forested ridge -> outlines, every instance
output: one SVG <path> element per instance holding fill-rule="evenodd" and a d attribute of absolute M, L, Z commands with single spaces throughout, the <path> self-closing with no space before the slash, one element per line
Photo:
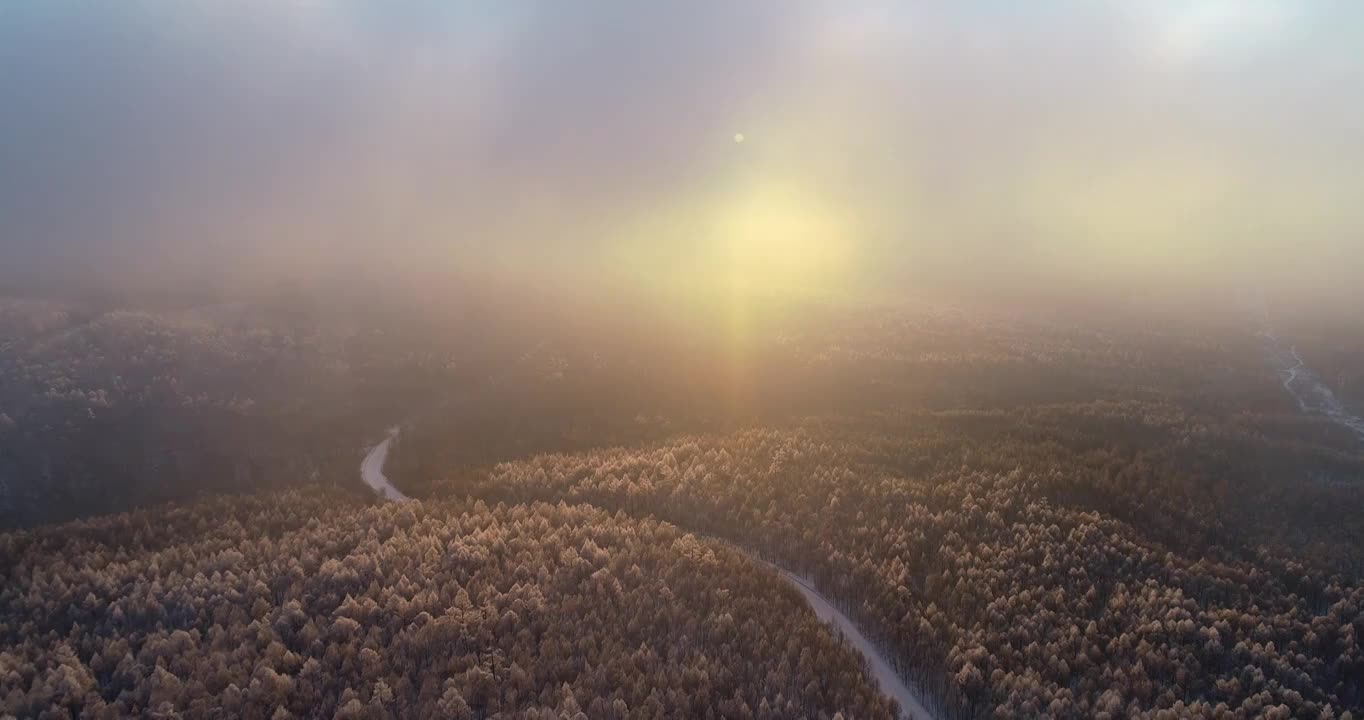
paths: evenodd
<path fill-rule="evenodd" d="M 1129 522 L 1048 500 L 1046 495 L 1069 488 L 1056 472 L 986 470 L 961 453 L 934 469 L 940 438 L 902 445 L 899 463 L 918 453 L 922 469 L 908 477 L 875 470 L 861 454 L 870 448 L 824 443 L 817 429 L 790 431 L 756 430 L 722 438 L 694 438 L 640 452 L 625 450 L 553 456 L 500 466 L 486 478 L 488 495 L 520 500 L 554 496 L 658 517 L 732 538 L 813 576 L 827 594 L 847 602 L 861 622 L 906 662 L 909 676 L 947 700 L 961 717 L 1101 716 L 1318 717 L 1359 710 L 1364 664 L 1358 637 L 1364 629 L 1364 589 L 1356 582 L 1263 550 L 1250 556 L 1201 544 L 1203 527 L 1188 527 L 1188 553 Z"/>
<path fill-rule="evenodd" d="M 317 489 L 280 495 L 222 499 L 0 536 L 0 710 L 18 717 L 353 718 L 659 718 L 892 717 L 892 707 L 862 676 L 859 657 L 813 618 L 794 589 L 738 553 L 655 520 L 635 520 L 577 504 L 494 505 L 464 500 L 376 506 L 331 496 Z"/>
<path fill-rule="evenodd" d="M 828 392 L 855 403 L 783 420 L 763 420 L 736 431 L 677 435 L 665 441 L 555 454 L 449 473 L 428 495 L 465 494 L 515 502 L 564 498 L 660 519 L 729 539 L 810 575 L 903 663 L 905 674 L 943 703 L 952 717 L 1336 717 L 1361 711 L 1364 519 L 1359 512 L 1364 463 L 1355 440 L 1323 418 L 1296 414 L 1254 337 L 1214 326 L 1114 327 L 1098 335 L 1084 328 L 893 316 L 861 317 L 781 340 L 785 370 L 810 382 L 765 381 L 788 391 L 783 407 L 819 406 Z"/>

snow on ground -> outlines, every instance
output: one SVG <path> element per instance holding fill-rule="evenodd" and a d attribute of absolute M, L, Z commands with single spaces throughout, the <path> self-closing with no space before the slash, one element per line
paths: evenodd
<path fill-rule="evenodd" d="M 922 696 L 902 679 L 876 646 L 857 627 L 855 623 L 819 592 L 812 580 L 750 554 L 751 558 L 768 566 L 799 590 L 819 619 L 836 627 L 846 640 L 867 659 L 870 671 L 881 691 L 898 702 L 904 715 L 920 720 L 933 720 L 936 716 L 928 710 Z"/>
<path fill-rule="evenodd" d="M 767 565 L 798 589 L 821 621 L 832 624 L 867 660 L 872 675 L 882 691 L 899 703 L 902 713 L 918 720 L 932 720 L 935 716 L 929 712 L 918 694 L 905 683 L 878 649 L 856 626 L 852 621 L 818 591 L 811 580 L 749 554 L 753 560 Z M 383 498 L 394 501 L 406 501 L 410 499 L 393 486 L 383 472 L 390 445 L 400 432 L 398 427 L 389 428 L 387 437 L 368 451 L 360 467 L 362 479 Z"/>
<path fill-rule="evenodd" d="M 368 451 L 360 467 L 361 476 L 364 482 L 383 498 L 396 501 L 405 501 L 410 499 L 393 486 L 383 472 L 389 449 L 392 442 L 397 436 L 399 432 L 398 426 L 389 429 L 387 437 Z"/>
<path fill-rule="evenodd" d="M 1351 430 L 1364 439 L 1364 419 L 1349 412 L 1329 387 L 1307 368 L 1295 345 L 1285 348 L 1283 343 L 1271 332 L 1261 333 L 1270 342 L 1269 351 L 1276 368 L 1283 377 L 1283 386 L 1297 401 L 1301 411 L 1323 415 L 1335 422 Z"/>

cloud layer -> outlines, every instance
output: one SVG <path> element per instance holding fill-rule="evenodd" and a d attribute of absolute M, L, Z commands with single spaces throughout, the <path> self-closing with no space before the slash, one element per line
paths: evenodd
<path fill-rule="evenodd" d="M 149 283 L 322 282 L 346 277 L 396 285 L 483 272 L 526 283 L 826 285 L 838 289 L 1209 283 L 1352 288 L 1351 268 L 1364 267 L 1364 181 L 1363 12 L 1344 2 L 1221 0 L 1202 2 L 907 3 L 903 2 L 457 3 L 404 0 L 392 3 L 264 2 L 9 3 L 0 9 L 0 246 L 8 275 Z"/>

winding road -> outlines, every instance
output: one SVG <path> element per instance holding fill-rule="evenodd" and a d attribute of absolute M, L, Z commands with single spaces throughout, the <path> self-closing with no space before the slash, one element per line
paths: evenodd
<path fill-rule="evenodd" d="M 1270 329 L 1260 333 L 1267 341 L 1272 362 L 1283 378 L 1283 386 L 1296 400 L 1302 412 L 1323 415 L 1332 421 L 1355 432 L 1360 438 L 1364 440 L 1364 419 L 1349 412 L 1328 386 L 1324 383 L 1307 367 L 1296 346 L 1287 346 Z"/>
<path fill-rule="evenodd" d="M 935 717 L 927 708 L 923 697 L 902 679 L 874 643 L 863 634 L 857 626 L 818 590 L 810 579 L 747 553 L 752 560 L 766 565 L 797 588 L 820 620 L 836 627 L 841 635 L 868 660 L 870 672 L 884 694 L 892 698 L 900 705 L 902 717 L 931 720 Z"/>
<path fill-rule="evenodd" d="M 896 700 L 901 709 L 901 714 L 919 720 L 934 720 L 935 716 L 928 711 L 922 697 L 905 683 L 895 671 L 889 660 L 861 631 L 852 620 L 821 594 L 810 579 L 761 558 L 737 546 L 730 545 L 754 561 L 766 566 L 797 588 L 820 620 L 833 625 L 847 641 L 867 659 L 870 672 L 883 693 Z M 361 479 L 379 495 L 387 500 L 403 502 L 412 500 L 394 487 L 383 472 L 390 445 L 399 433 L 399 427 L 392 427 L 383 441 L 369 449 L 360 466 Z"/>
<path fill-rule="evenodd" d="M 399 428 L 395 426 L 387 430 L 387 437 L 381 442 L 369 449 L 360 466 L 361 479 L 378 494 L 383 498 L 394 501 L 407 501 L 411 499 L 394 487 L 383 472 L 391 443 L 399 435 Z"/>

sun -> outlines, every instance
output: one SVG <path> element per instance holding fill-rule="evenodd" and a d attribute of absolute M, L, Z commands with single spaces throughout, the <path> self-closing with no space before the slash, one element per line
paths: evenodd
<path fill-rule="evenodd" d="M 823 285 L 834 279 L 846 262 L 848 224 L 835 210 L 811 194 L 785 183 L 762 182 L 737 193 L 712 211 L 711 234 L 713 258 L 735 285 L 773 289 Z"/>
<path fill-rule="evenodd" d="M 611 243 L 610 266 L 623 278 L 651 289 L 682 293 L 678 297 L 700 306 L 758 295 L 776 301 L 842 292 L 854 276 L 857 242 L 863 231 L 862 221 L 834 196 L 815 186 L 805 176 L 770 173 L 748 173 L 700 192 L 646 207 L 616 231 L 618 240 Z"/>
<path fill-rule="evenodd" d="M 745 140 L 745 135 L 740 132 L 734 134 L 733 139 L 736 144 L 742 144 Z"/>

